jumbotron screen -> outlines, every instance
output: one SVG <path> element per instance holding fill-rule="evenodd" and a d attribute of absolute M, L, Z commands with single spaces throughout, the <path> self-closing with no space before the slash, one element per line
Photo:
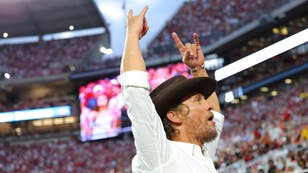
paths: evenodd
<path fill-rule="evenodd" d="M 90 82 L 83 86 L 80 86 L 79 90 L 80 112 L 80 135 L 81 141 L 85 141 L 101 139 L 113 137 L 117 136 L 123 132 L 130 131 L 131 122 L 128 118 L 121 91 L 121 87 L 117 77 L 108 79 L 110 78 L 101 79 L 96 81 Z M 167 79 L 173 76 L 178 75 L 184 75 L 188 77 L 189 75 L 187 67 L 184 64 L 180 63 L 178 64 L 174 64 L 162 67 L 148 69 L 150 85 L 151 88 L 154 88 Z"/>

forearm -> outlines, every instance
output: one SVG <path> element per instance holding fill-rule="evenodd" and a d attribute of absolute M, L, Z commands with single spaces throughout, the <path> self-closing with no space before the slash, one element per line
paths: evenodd
<path fill-rule="evenodd" d="M 144 161 L 141 165 L 153 169 L 165 162 L 169 152 L 167 148 L 167 140 L 162 123 L 159 116 L 156 111 L 151 99 L 148 93 L 149 89 L 148 76 L 146 72 L 136 71 L 130 71 L 124 73 L 120 75 L 120 82 L 122 86 L 122 89 L 124 101 L 127 108 L 128 117 L 129 117 L 132 123 L 132 132 L 134 135 L 135 143 L 138 157 Z"/>
<path fill-rule="evenodd" d="M 124 49 L 122 57 L 121 68 L 121 73 L 128 71 L 135 70 L 139 70 L 144 71 L 146 70 L 145 63 L 142 56 L 139 44 L 139 38 L 138 34 L 132 33 L 127 32 L 127 36 L 126 36 Z"/>
<path fill-rule="evenodd" d="M 213 108 L 213 110 L 219 112 L 220 112 L 220 107 L 218 98 L 216 92 L 213 92 L 211 96 L 207 99 L 211 104 L 212 102 Z M 206 70 L 200 66 L 199 66 L 195 69 L 197 70 L 191 71 L 192 76 L 195 77 L 209 77 L 209 76 Z"/>

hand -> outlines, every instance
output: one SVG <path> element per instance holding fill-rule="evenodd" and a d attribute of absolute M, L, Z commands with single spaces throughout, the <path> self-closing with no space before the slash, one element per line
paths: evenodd
<path fill-rule="evenodd" d="M 188 43 L 185 44 L 185 47 L 182 42 L 178 36 L 174 31 L 172 34 L 172 36 L 177 46 L 179 51 L 182 56 L 182 61 L 190 68 L 195 68 L 196 66 L 200 66 L 204 64 L 204 57 L 201 46 L 200 45 L 198 36 L 195 32 L 193 35 L 194 39 L 194 44 Z"/>
<path fill-rule="evenodd" d="M 141 11 L 139 15 L 135 16 L 133 16 L 133 10 L 131 9 L 129 10 L 127 20 L 127 32 L 131 34 L 137 34 L 140 40 L 145 34 L 146 34 L 149 29 L 149 27 L 147 21 L 145 17 L 145 15 L 148 9 L 148 6 L 145 6 L 142 11 Z"/>

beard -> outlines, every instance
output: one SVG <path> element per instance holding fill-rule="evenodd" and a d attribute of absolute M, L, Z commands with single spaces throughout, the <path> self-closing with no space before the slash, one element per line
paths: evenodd
<path fill-rule="evenodd" d="M 200 141 L 202 141 L 204 143 L 210 142 L 212 141 L 217 137 L 218 133 L 215 127 L 213 128 L 209 127 L 205 127 L 205 131 L 202 132 L 204 133 L 200 135 Z"/>

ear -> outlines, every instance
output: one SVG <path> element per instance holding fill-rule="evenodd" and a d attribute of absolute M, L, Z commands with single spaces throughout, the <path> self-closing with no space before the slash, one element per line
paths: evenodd
<path fill-rule="evenodd" d="M 168 111 L 166 115 L 167 118 L 172 122 L 177 124 L 181 124 L 183 120 L 183 119 L 182 115 L 179 114 L 174 111 Z"/>

